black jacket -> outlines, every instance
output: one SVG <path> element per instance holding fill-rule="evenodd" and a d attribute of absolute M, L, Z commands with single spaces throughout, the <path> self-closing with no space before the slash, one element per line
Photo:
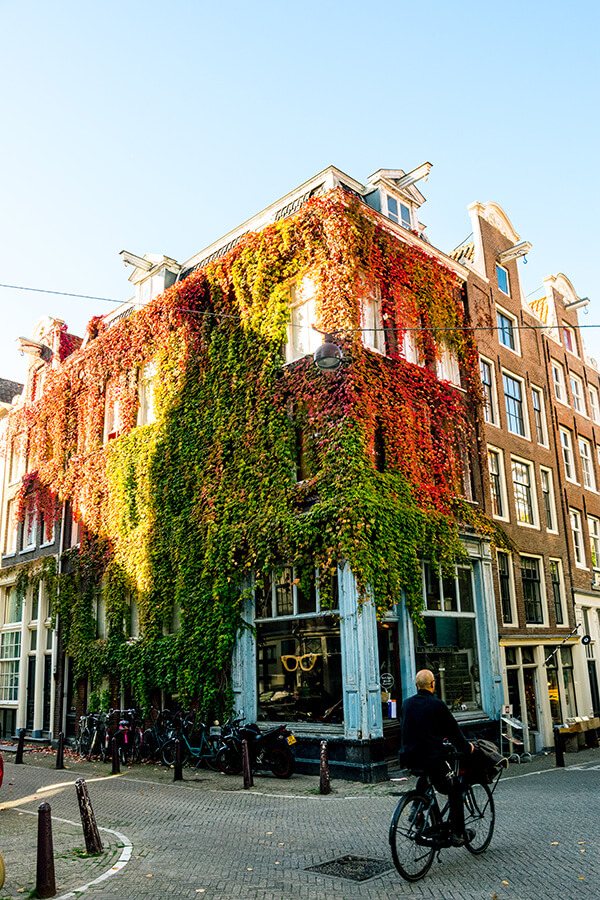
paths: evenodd
<path fill-rule="evenodd" d="M 404 701 L 401 710 L 402 744 L 400 754 L 400 760 L 403 765 L 419 768 L 426 768 L 428 764 L 435 763 L 445 758 L 443 743 L 445 739 L 451 742 L 459 752 L 468 752 L 470 748 L 469 743 L 463 735 L 454 717 L 444 702 L 427 690 L 420 690 L 417 694 Z"/>

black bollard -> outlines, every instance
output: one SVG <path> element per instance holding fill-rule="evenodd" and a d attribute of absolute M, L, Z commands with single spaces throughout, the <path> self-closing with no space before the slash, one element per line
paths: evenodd
<path fill-rule="evenodd" d="M 119 750 L 117 746 L 117 741 L 116 737 L 113 737 L 111 742 L 112 764 L 112 775 L 120 774 L 120 767 Z"/>
<path fill-rule="evenodd" d="M 242 742 L 242 757 L 243 767 L 244 789 L 248 789 L 254 785 L 253 779 L 248 742 L 245 738 Z"/>
<path fill-rule="evenodd" d="M 330 784 L 330 773 L 328 755 L 327 741 L 321 741 L 320 746 L 320 793 L 324 795 L 329 794 L 331 789 Z"/>
<path fill-rule="evenodd" d="M 182 768 L 181 747 L 181 743 L 179 739 L 175 739 L 175 751 L 174 768 L 173 781 L 179 781 L 183 780 Z"/>
<path fill-rule="evenodd" d="M 554 734 L 554 740 L 556 764 L 557 767 L 565 767 L 564 752 L 564 741 L 558 726 L 554 726 L 553 730 Z"/>
<path fill-rule="evenodd" d="M 51 812 L 51 806 L 45 802 L 38 807 L 38 828 L 37 861 L 36 893 L 39 898 L 50 898 L 56 895 L 56 889 L 53 850 Z"/>
<path fill-rule="evenodd" d="M 23 756 L 25 736 L 25 729 L 20 729 L 15 758 L 15 764 L 18 765 L 23 764 Z"/>
<path fill-rule="evenodd" d="M 64 762 L 63 758 L 64 754 L 64 733 L 60 731 L 58 738 L 58 742 L 56 763 L 55 768 L 58 769 L 64 769 Z"/>
<path fill-rule="evenodd" d="M 85 780 L 82 778 L 78 778 L 75 783 L 87 853 L 90 855 L 97 855 L 101 853 L 103 849 L 102 842 L 100 838 Z"/>

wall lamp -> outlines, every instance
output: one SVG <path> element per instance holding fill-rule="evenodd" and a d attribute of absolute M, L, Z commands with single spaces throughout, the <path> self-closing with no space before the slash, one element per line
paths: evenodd
<path fill-rule="evenodd" d="M 527 241 L 522 241 L 515 244 L 506 250 L 498 254 L 497 260 L 502 264 L 504 264 L 512 260 L 517 259 L 527 254 L 531 248 L 532 245 Z"/>
<path fill-rule="evenodd" d="M 344 360 L 344 357 L 341 348 L 335 343 L 331 334 L 325 334 L 323 342 L 319 348 L 314 352 L 313 357 L 316 366 L 322 371 L 336 371 Z"/>
<path fill-rule="evenodd" d="M 154 263 L 123 249 L 119 254 L 122 258 L 125 265 L 130 265 L 141 269 L 148 272 L 152 267 Z"/>

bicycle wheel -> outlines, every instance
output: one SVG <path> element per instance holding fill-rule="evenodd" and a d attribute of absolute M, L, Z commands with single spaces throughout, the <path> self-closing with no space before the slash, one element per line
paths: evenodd
<path fill-rule="evenodd" d="M 217 761 L 219 769 L 226 775 L 237 775 L 241 773 L 243 768 L 241 756 L 235 748 L 225 744 L 219 751 L 217 755 Z"/>
<path fill-rule="evenodd" d="M 154 759 L 157 754 L 158 747 L 154 729 L 146 729 L 143 734 L 141 745 L 141 758 L 149 760 Z"/>
<path fill-rule="evenodd" d="M 475 855 L 484 852 L 489 845 L 493 834 L 495 823 L 495 811 L 492 793 L 486 784 L 473 784 L 465 791 L 463 798 L 465 813 L 465 826 L 468 834 L 469 828 L 474 834 L 473 838 L 465 843 L 467 850 Z"/>
<path fill-rule="evenodd" d="M 77 751 L 79 755 L 83 757 L 88 756 L 91 746 L 92 736 L 88 730 L 84 729 L 80 734 L 77 740 Z"/>
<path fill-rule="evenodd" d="M 175 739 L 173 739 L 168 741 L 163 745 L 161 754 L 164 765 L 171 767 L 175 765 L 175 754 L 176 748 Z M 180 743 L 181 749 L 181 762 L 182 766 L 187 764 L 189 757 L 189 751 L 185 742 L 181 741 Z"/>
<path fill-rule="evenodd" d="M 407 881 L 414 882 L 423 877 L 431 867 L 437 847 L 433 834 L 439 826 L 439 817 L 436 809 L 428 798 L 413 790 L 405 795 L 398 804 L 391 821 L 389 836 L 393 860 L 400 875 Z M 429 832 L 432 836 L 428 839 Z"/>

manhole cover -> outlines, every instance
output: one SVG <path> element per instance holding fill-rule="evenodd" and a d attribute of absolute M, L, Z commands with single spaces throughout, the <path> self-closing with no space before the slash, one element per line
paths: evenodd
<path fill-rule="evenodd" d="M 306 871 L 311 871 L 331 876 L 340 877 L 360 882 L 367 880 L 388 871 L 392 868 L 387 860 L 365 858 L 348 855 L 332 861 L 313 866 L 307 867 Z"/>

